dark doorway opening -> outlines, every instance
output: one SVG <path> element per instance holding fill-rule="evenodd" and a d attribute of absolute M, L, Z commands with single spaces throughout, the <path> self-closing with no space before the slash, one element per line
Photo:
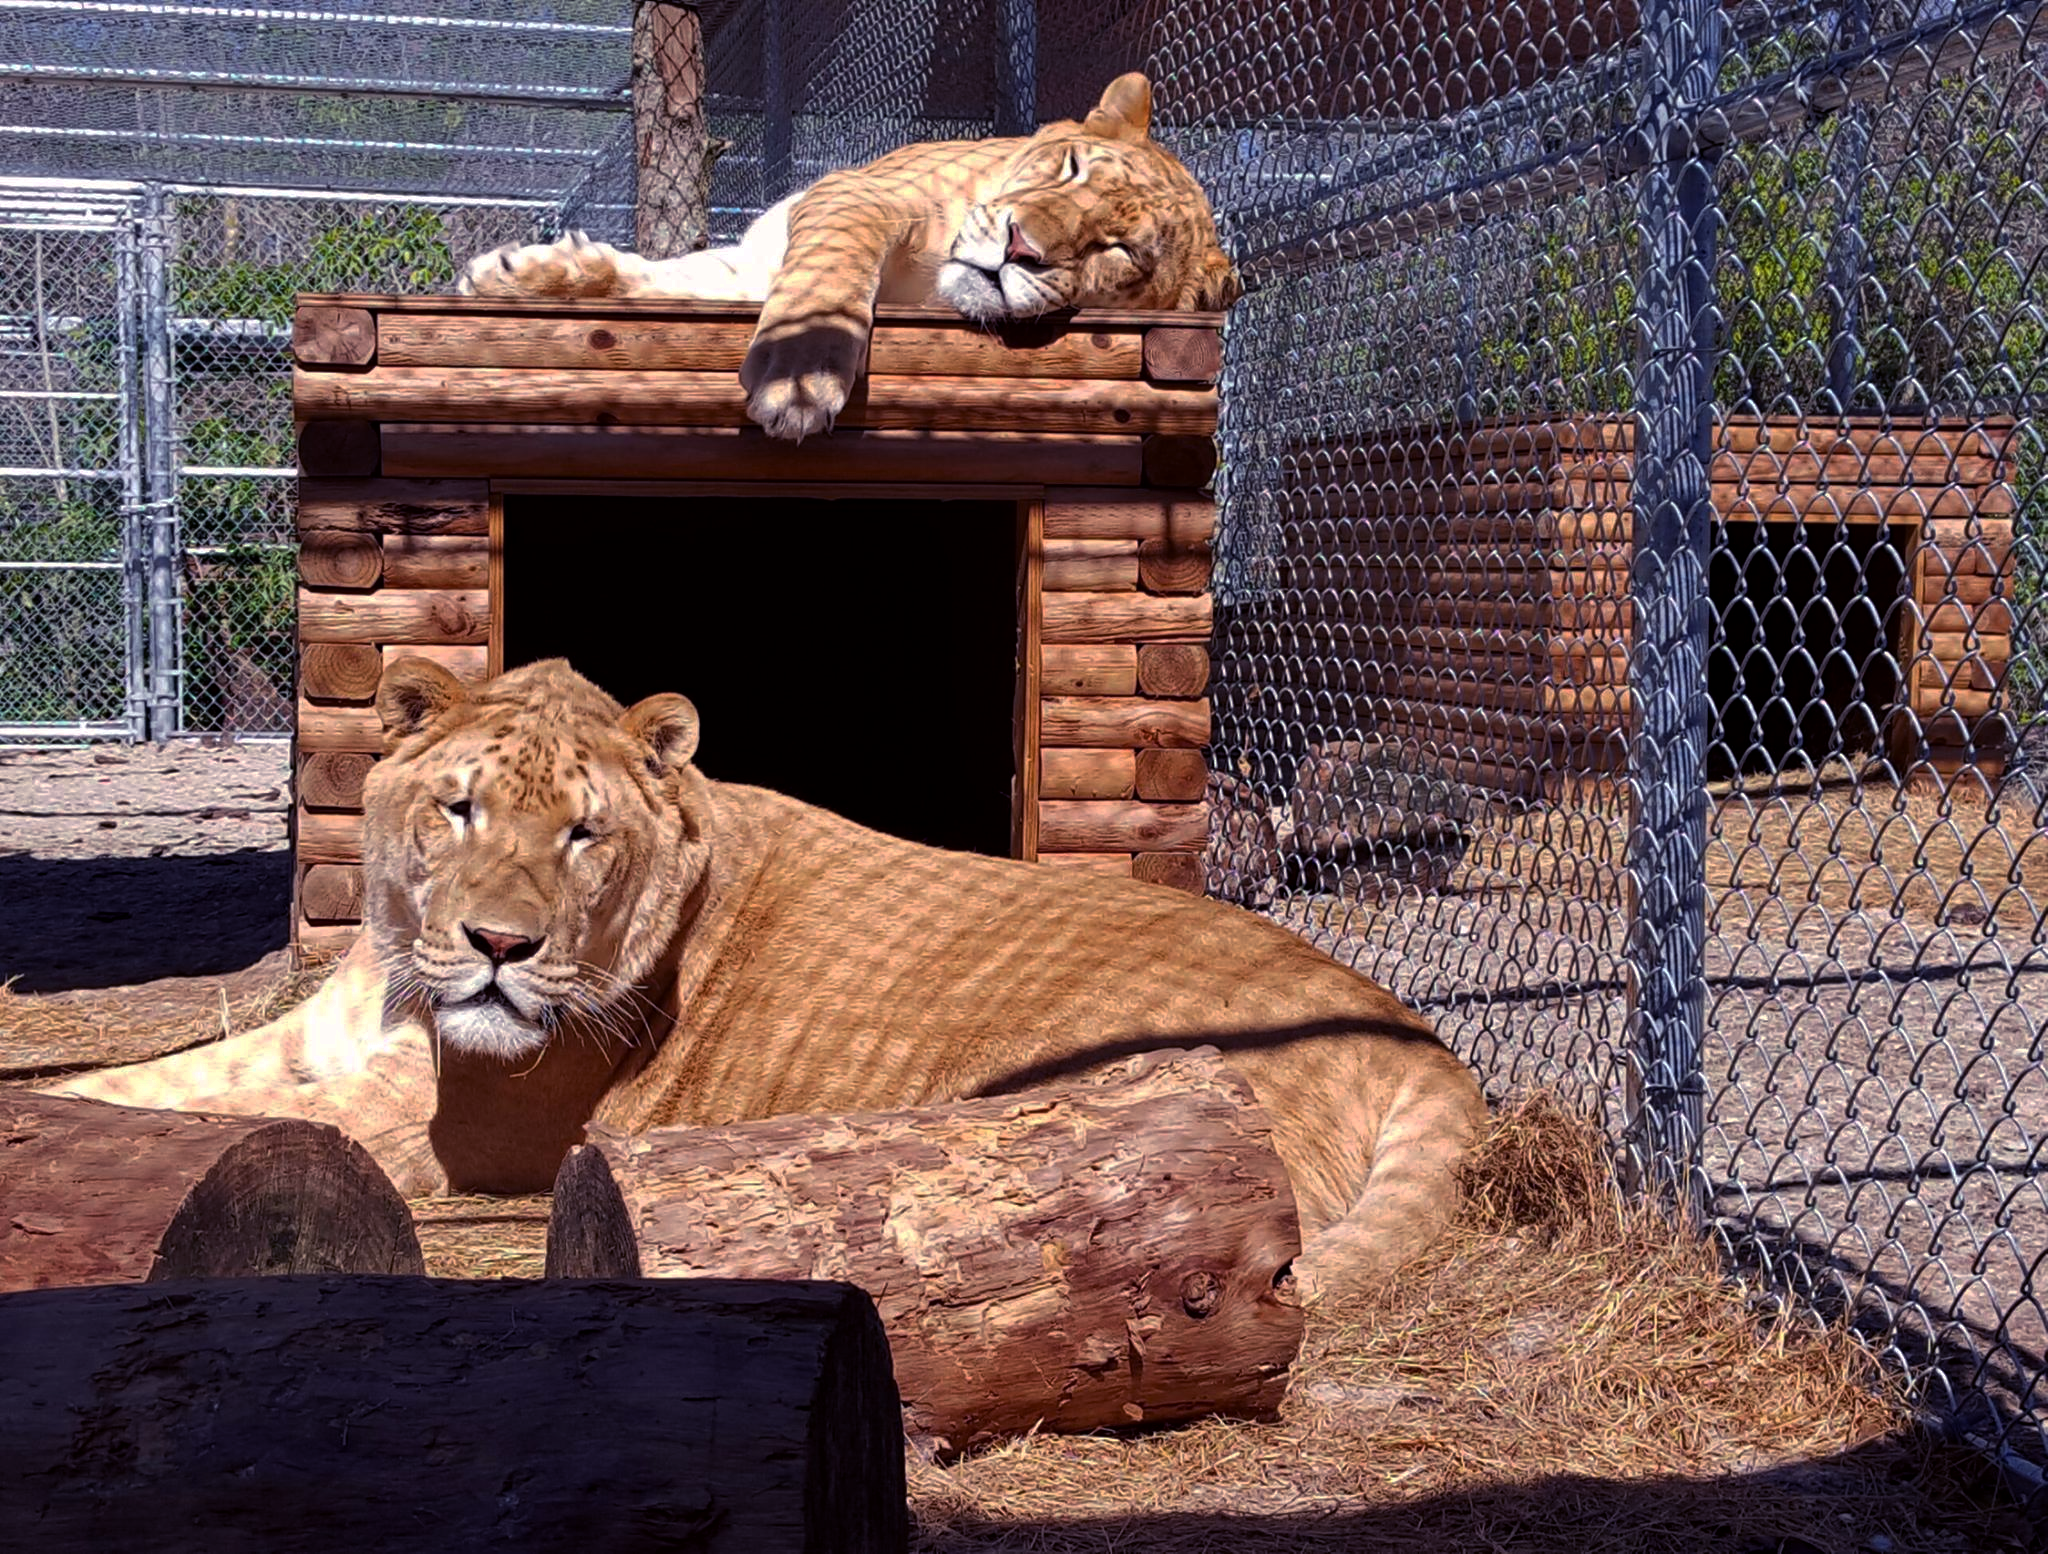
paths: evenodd
<path fill-rule="evenodd" d="M 1889 717 L 1901 694 L 1899 642 L 1906 567 L 1914 532 L 1874 523 L 1829 526 L 1747 521 L 1716 523 L 1709 586 L 1713 615 L 1708 677 L 1714 716 L 1707 772 L 1712 779 L 1819 767 L 1830 759 L 1880 752 Z"/>
<path fill-rule="evenodd" d="M 1006 856 L 1010 849 L 1016 650 L 1017 507 L 1011 502 L 813 499 L 780 497 L 510 496 L 505 499 L 503 603 L 505 667 L 560 655 L 624 704 L 667 690 L 688 695 L 703 720 L 698 765 L 710 778 L 776 789 L 893 835 L 952 849 Z"/>

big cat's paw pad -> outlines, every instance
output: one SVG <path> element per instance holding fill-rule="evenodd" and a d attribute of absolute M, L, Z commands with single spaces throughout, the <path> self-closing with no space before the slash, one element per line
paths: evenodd
<path fill-rule="evenodd" d="M 753 342 L 741 370 L 742 383 L 748 393 L 747 414 L 773 438 L 795 441 L 829 431 L 852 394 L 860 370 L 864 338 L 837 324 L 785 327 Z"/>

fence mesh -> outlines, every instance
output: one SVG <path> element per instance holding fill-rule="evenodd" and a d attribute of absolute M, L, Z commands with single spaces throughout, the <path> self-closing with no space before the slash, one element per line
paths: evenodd
<path fill-rule="evenodd" d="M 1397 19 L 1313 1 L 1278 7 L 1184 4 L 1158 15 L 1150 59 L 1180 147 L 1207 183 L 1250 287 L 1227 332 L 1212 889 L 1273 913 L 1430 1011 L 1496 1090 L 1553 1083 L 1604 1114 L 1630 1169 L 1695 1212 L 1764 1285 L 1858 1324 L 1973 1436 L 2040 1459 L 2048 1221 L 2039 1161 L 2047 1123 L 2039 593 L 2048 228 L 2039 157 L 2048 52 L 2031 6 L 1448 6 Z"/>
<path fill-rule="evenodd" d="M 296 290 L 441 290 L 471 253 L 566 227 L 657 252 L 735 238 L 755 212 L 819 174 L 918 139 L 983 136 L 1082 111 L 1122 68 L 1153 75 L 1161 135 L 1203 179 L 1249 290 L 1227 327 L 1209 889 L 1284 921 L 1425 1009 L 1496 1093 L 1551 1084 L 1605 1120 L 1629 1178 L 1702 1222 L 1763 1291 L 1854 1322 L 1975 1440 L 2043 1461 L 2048 1098 L 2042 546 L 2048 358 L 2048 39 L 2032 1 L 1454 0 L 1405 10 L 1329 0 L 730 1 L 634 34 L 628 0 L 311 13 L 69 0 L 0 3 L 0 171 L 68 181 L 0 198 L 0 726 L 281 729 L 290 708 L 287 321 Z"/>
<path fill-rule="evenodd" d="M 131 625 L 139 621 L 139 581 L 130 563 L 135 493 L 123 480 L 132 441 L 133 347 L 113 326 L 133 258 L 117 207 L 81 197 L 19 209 L 0 196 L 0 740 L 16 727 L 102 734 L 130 732 L 137 688 L 130 680 Z"/>
<path fill-rule="evenodd" d="M 166 324 L 174 389 L 173 449 L 181 670 L 176 727 L 183 732 L 268 733 L 292 725 L 296 591 L 290 341 L 294 297 L 301 292 L 447 293 L 469 256 L 530 236 L 544 207 L 519 202 L 398 200 L 187 188 L 170 195 L 162 222 L 168 261 Z"/>

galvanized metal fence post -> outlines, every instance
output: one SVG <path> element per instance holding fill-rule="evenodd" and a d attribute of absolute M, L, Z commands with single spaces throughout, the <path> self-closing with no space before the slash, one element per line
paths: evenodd
<path fill-rule="evenodd" d="M 162 740 L 181 729 L 182 646 L 178 517 L 176 501 L 177 466 L 171 329 L 170 204 L 163 186 L 151 183 L 144 191 L 139 228 L 140 325 L 143 387 L 142 457 L 148 550 L 149 673 L 150 736 Z"/>
<path fill-rule="evenodd" d="M 118 412 L 117 455 L 121 481 L 121 528 L 124 713 L 128 739 L 138 741 L 148 738 L 149 702 L 146 613 L 149 586 L 147 500 L 140 431 L 141 369 L 138 341 L 141 304 L 139 234 L 135 210 L 130 210 L 120 223 L 115 238 Z"/>
<path fill-rule="evenodd" d="M 1863 358 L 1861 304 L 1868 257 L 1861 229 L 1864 181 L 1867 175 L 1872 131 L 1868 107 L 1850 100 L 1836 116 L 1829 156 L 1829 184 L 1837 203 L 1826 261 L 1823 302 L 1829 312 L 1828 385 L 1835 413 L 1845 415 L 1851 410 Z M 1840 13 L 1838 47 L 1844 52 L 1867 50 L 1871 38 L 1869 0 L 1846 0 Z"/>
<path fill-rule="evenodd" d="M 1706 588 L 1712 512 L 1708 474 L 1716 320 L 1713 275 L 1716 210 L 1713 155 L 1697 140 L 1694 110 L 1714 93 L 1722 15 L 1717 0 L 1649 0 L 1642 15 L 1647 69 L 1637 128 L 1646 158 L 1639 208 L 1640 262 L 1635 313 L 1638 341 L 1633 462 L 1632 647 L 1629 670 L 1633 707 L 1628 767 L 1632 805 L 1626 854 L 1630 886 L 1628 1031 L 1633 1061 L 1626 1143 L 1641 1187 L 1667 1197 L 1679 1214 L 1697 1221 L 1704 1211 L 1697 1164 L 1704 1123 L 1706 757 L 1711 711 L 1706 675 L 1710 616 Z"/>

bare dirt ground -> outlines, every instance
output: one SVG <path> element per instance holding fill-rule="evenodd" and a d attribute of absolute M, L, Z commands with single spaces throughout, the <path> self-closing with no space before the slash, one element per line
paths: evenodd
<path fill-rule="evenodd" d="M 289 747 L 282 742 L 93 746 L 62 750 L 0 750 L 0 988 L 0 1077 L 84 1062 L 133 1061 L 222 1033 L 222 1020 L 243 1029 L 267 1008 L 286 972 L 290 883 L 287 841 Z"/>

